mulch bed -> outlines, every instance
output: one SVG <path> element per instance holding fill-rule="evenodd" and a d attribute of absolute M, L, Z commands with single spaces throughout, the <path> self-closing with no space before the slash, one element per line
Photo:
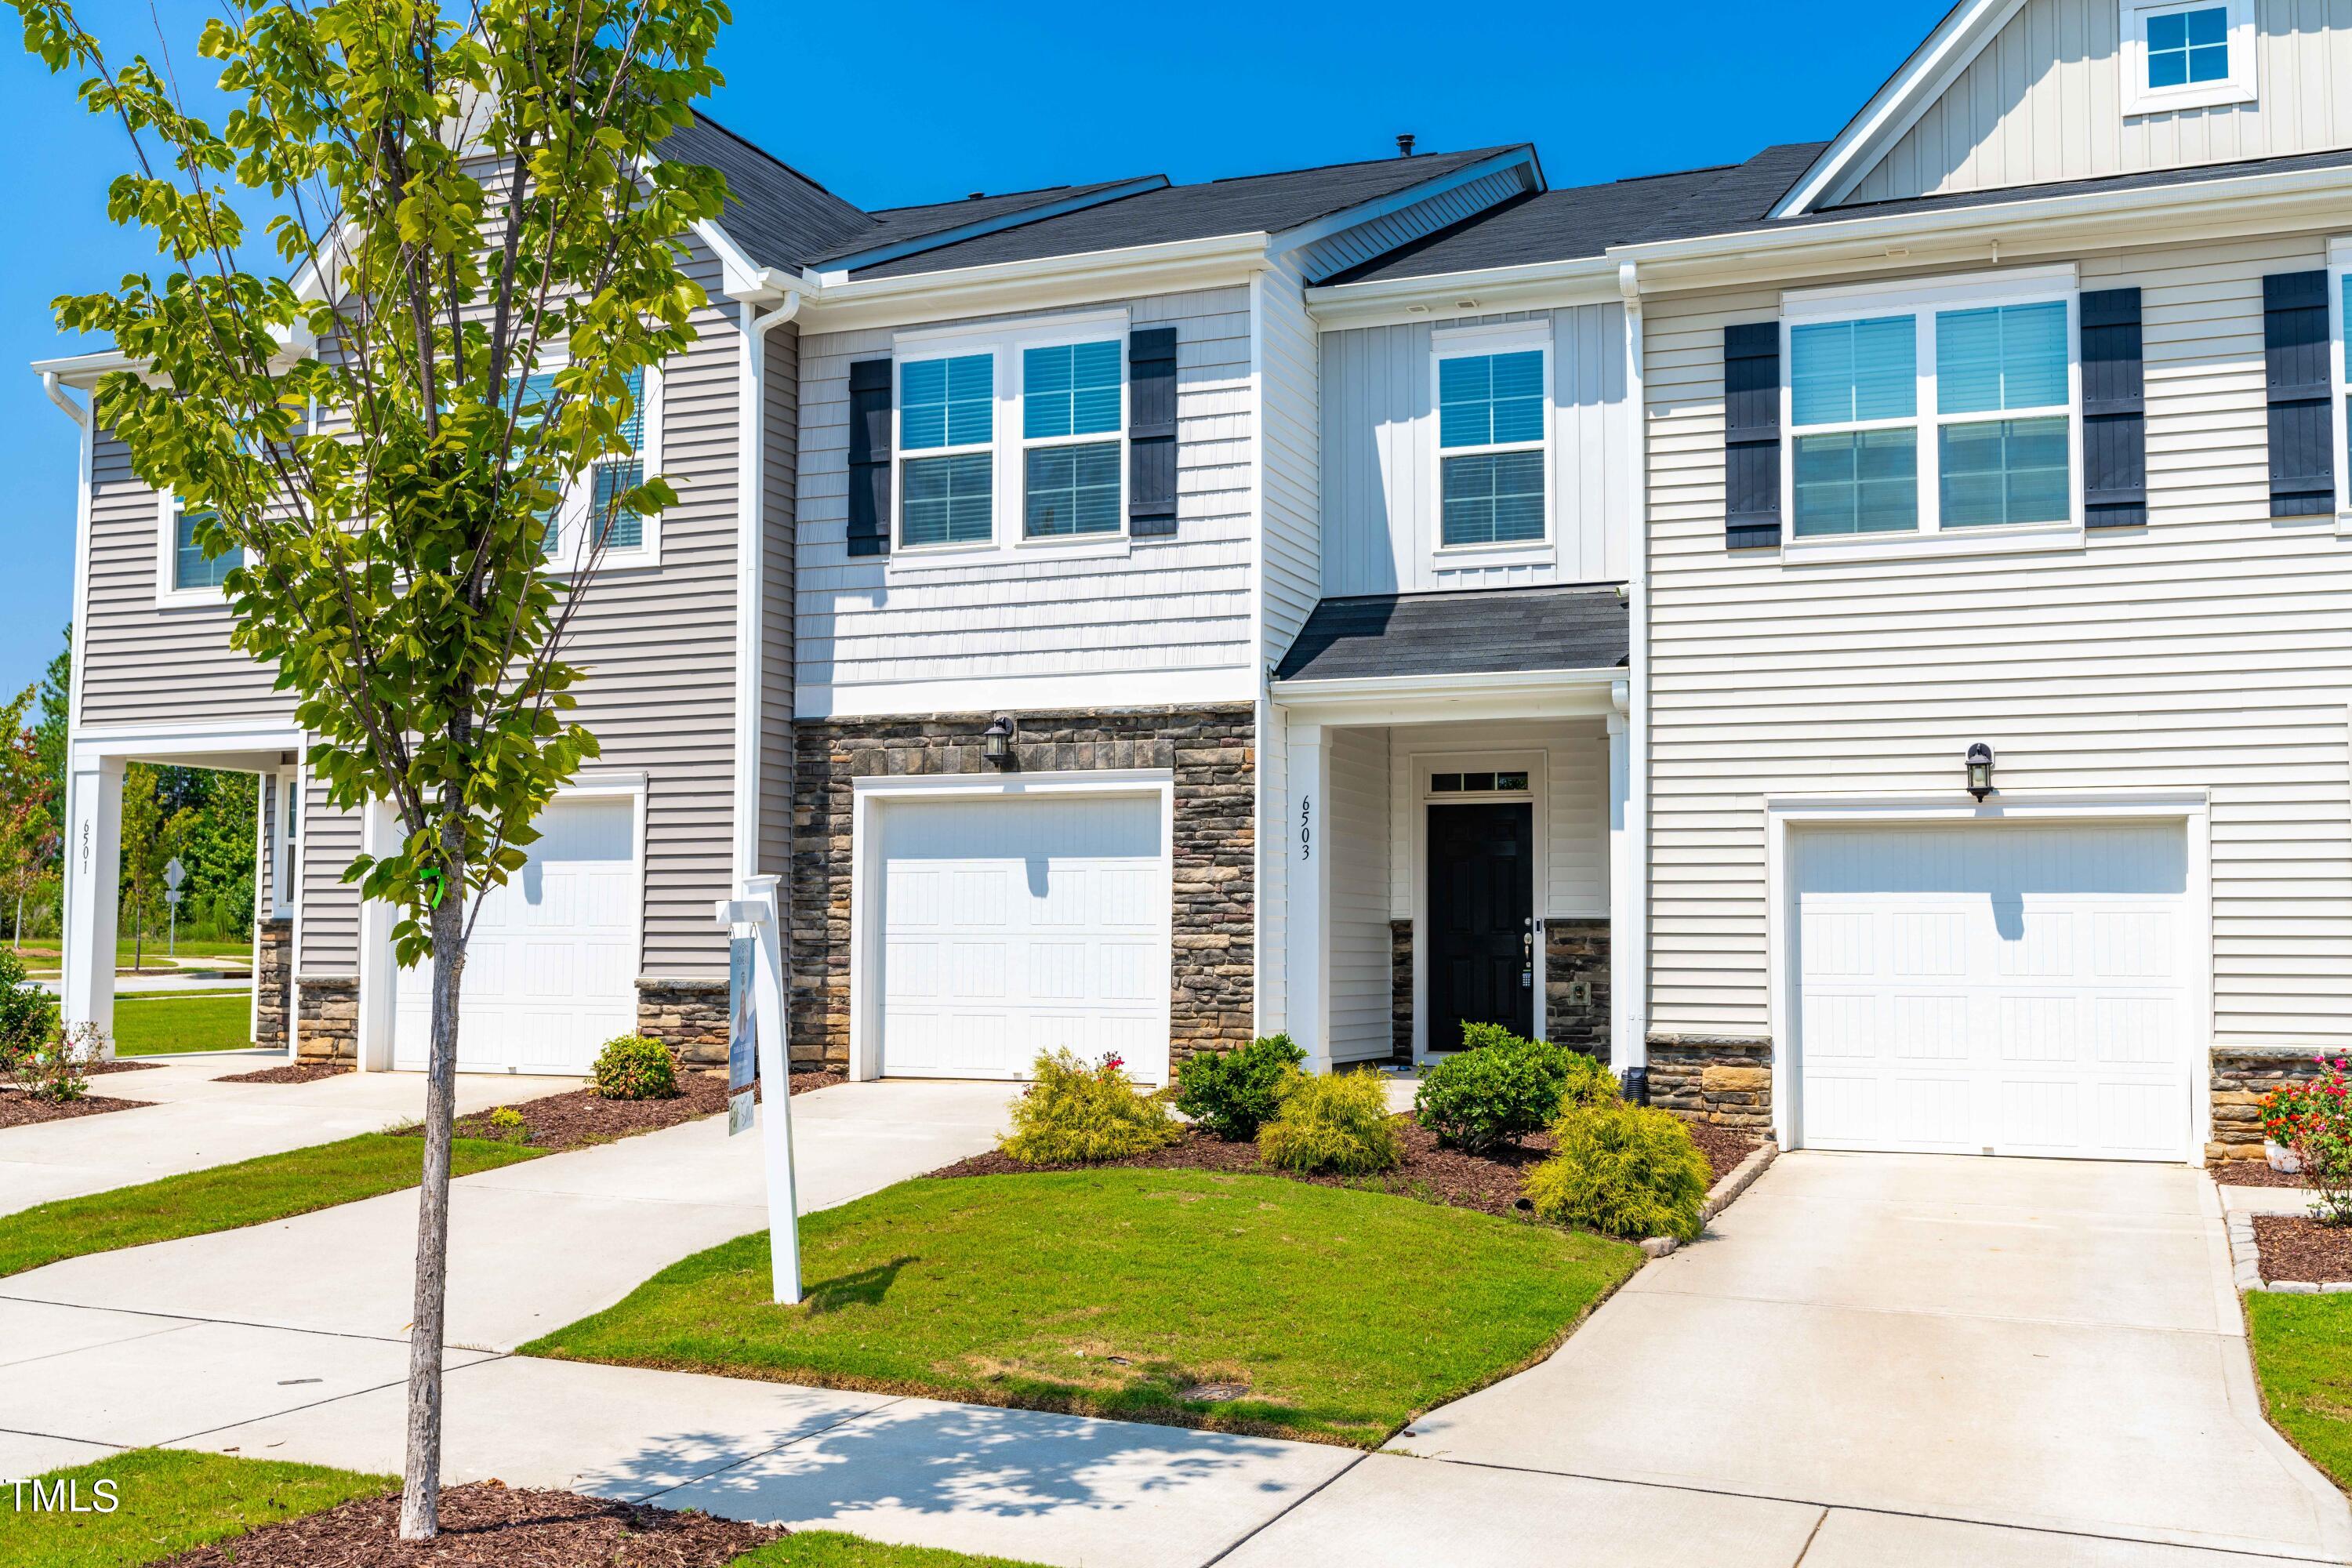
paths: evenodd
<path fill-rule="evenodd" d="M 2308 1217 L 2277 1215 L 2257 1215 L 2252 1216 L 2262 1277 L 2267 1281 L 2352 1282 L 2352 1226 L 2328 1226 Z"/>
<path fill-rule="evenodd" d="M 1302 1176 L 1262 1165 L 1254 1142 L 1229 1142 L 1196 1128 L 1186 1127 L 1182 1141 L 1166 1148 L 1092 1167 L 1024 1164 L 994 1150 L 929 1173 L 938 1178 L 1112 1167 L 1195 1170 L 1273 1175 L 1325 1185 L 1369 1188 L 1499 1215 L 1520 1212 L 1526 1172 L 1549 1155 L 1553 1142 L 1542 1132 L 1484 1155 L 1445 1146 L 1409 1114 L 1397 1119 L 1406 1155 L 1400 1170 L 1379 1177 Z M 1690 1127 L 1717 1182 L 1759 1145 L 1758 1142 L 1720 1128 L 1699 1124 Z"/>
<path fill-rule="evenodd" d="M 668 1100 L 605 1100 L 588 1088 L 519 1102 L 511 1108 L 525 1120 L 519 1141 L 533 1148 L 562 1152 L 660 1130 L 726 1110 L 729 1084 L 725 1073 L 689 1069 L 678 1073 L 679 1095 Z M 492 1139 L 514 1137 L 493 1124 L 488 1110 L 457 1119 L 457 1136 Z M 790 1092 L 796 1095 L 842 1082 L 846 1075 L 836 1068 L 792 1073 Z"/>
<path fill-rule="evenodd" d="M 2257 1187 L 2303 1188 L 2306 1184 L 2301 1175 L 2278 1172 L 2270 1166 L 2266 1160 L 2231 1160 L 2216 1163 L 2207 1168 L 2217 1184 Z"/>
<path fill-rule="evenodd" d="M 512 1489 L 494 1480 L 444 1489 L 439 1500 L 440 1535 L 425 1542 L 398 1540 L 399 1494 L 355 1500 L 323 1511 L 281 1521 L 162 1560 L 159 1568 L 407 1568 L 423 1564 L 509 1568 L 579 1568 L 592 1564 L 625 1564 L 627 1568 L 718 1568 L 788 1533 L 782 1528 L 595 1498 L 567 1491 Z"/>
<path fill-rule="evenodd" d="M 144 1107 L 153 1102 L 93 1095 L 60 1103 L 12 1089 L 0 1094 L 0 1128 L 35 1124 Z"/>
<path fill-rule="evenodd" d="M 268 1084 L 300 1084 L 355 1071 L 353 1063 L 326 1060 L 287 1063 L 262 1069 L 218 1076 L 211 1081 Z"/>

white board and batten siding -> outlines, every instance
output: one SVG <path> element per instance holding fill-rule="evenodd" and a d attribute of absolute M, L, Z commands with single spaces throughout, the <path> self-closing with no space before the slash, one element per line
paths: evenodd
<path fill-rule="evenodd" d="M 2189 1043 L 2352 1047 L 2352 756 L 2347 755 L 2347 694 L 2352 694 L 2352 547 L 2326 519 L 2280 522 L 2269 517 L 2262 277 L 2324 264 L 2324 237 L 2151 247 L 2083 258 L 2083 288 L 2140 287 L 2144 311 L 2150 526 L 2091 536 L 2079 551 L 1782 567 L 1773 553 L 1725 551 L 1721 342 L 1725 323 L 1773 319 L 1780 300 L 1769 289 L 1654 300 L 1647 322 L 1653 647 L 1651 1027 L 1667 1034 L 1762 1037 L 1769 1031 L 1766 800 L 1848 793 L 1963 805 L 1962 754 L 1977 740 L 1996 748 L 1998 787 L 2021 803 L 2036 792 L 2207 792 L 2210 797 L 2212 1017 L 2190 1020 Z"/>
<path fill-rule="evenodd" d="M 1330 864 L 1327 949 L 1330 1000 L 1328 1038 L 1333 1061 L 1386 1058 L 1391 1053 L 1391 897 L 1390 857 L 1385 852 L 1391 835 L 1391 763 L 1393 731 L 1385 728 L 1330 731 L 1326 840 Z"/>
<path fill-rule="evenodd" d="M 2352 146 L 2352 0 L 2253 0 L 2259 93 L 2255 101 L 2126 115 L 2119 62 L 2121 19 L 2117 0 L 2028 0 L 1911 128 L 1837 200 L 1861 203 L 2141 173 L 2145 171 L 2298 154 Z"/>
<path fill-rule="evenodd" d="M 791 794 L 793 770 L 794 631 L 799 415 L 799 330 L 793 322 L 769 329 L 764 355 L 765 400 L 763 464 L 761 670 L 759 869 L 765 874 L 789 876 L 793 823 Z"/>
<path fill-rule="evenodd" d="M 804 334 L 800 343 L 802 479 L 797 561 L 796 704 L 801 717 L 951 710 L 999 706 L 991 686 L 1077 677 L 1152 676 L 1174 685 L 1193 679 L 1222 700 L 1247 700 L 1253 677 L 1252 562 L 1256 546 L 1250 439 L 1255 425 L 1246 285 L 1127 300 L 1130 328 L 1173 326 L 1179 331 L 1178 529 L 1173 539 L 1137 541 L 1122 554 L 1034 548 L 1011 557 L 910 563 L 847 555 L 847 379 L 852 363 L 891 356 L 894 332 L 887 328 Z M 999 498 L 998 526 L 1018 528 L 1018 505 Z M 1011 326 L 1073 312 L 1049 311 L 988 319 Z M 1087 706 L 1118 705 L 1097 694 Z"/>
<path fill-rule="evenodd" d="M 1326 331 L 1320 348 L 1324 391 L 1322 593 L 1338 596 L 1622 581 L 1628 574 L 1624 519 L 1631 515 L 1634 484 L 1626 395 L 1623 309 L 1612 303 L 1466 319 L 1452 326 L 1549 319 L 1552 395 L 1547 484 L 1550 491 L 1552 550 L 1507 565 L 1450 566 L 1435 553 L 1437 494 L 1433 327 L 1424 322 Z"/>

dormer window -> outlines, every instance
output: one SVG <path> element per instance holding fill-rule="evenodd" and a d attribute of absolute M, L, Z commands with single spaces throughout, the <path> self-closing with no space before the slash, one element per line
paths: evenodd
<path fill-rule="evenodd" d="M 2256 96 L 2255 29 L 2251 0 L 2119 0 L 2123 101 L 2126 115 L 2147 115 L 2252 101 Z"/>

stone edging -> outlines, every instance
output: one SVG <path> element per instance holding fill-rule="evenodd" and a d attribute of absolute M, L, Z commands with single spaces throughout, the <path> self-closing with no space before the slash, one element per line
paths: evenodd
<path fill-rule="evenodd" d="M 2352 1280 L 2318 1283 L 2308 1281 L 2265 1281 L 2260 1272 L 2258 1245 L 2253 1224 L 2256 1215 L 2251 1211 L 2225 1209 L 2224 1216 L 2232 1262 L 2234 1288 L 2240 1290 L 2264 1290 L 2281 1293 L 2312 1294 L 2324 1293 L 2352 1293 Z"/>
<path fill-rule="evenodd" d="M 1712 1187 L 1700 1206 L 1700 1217 L 1703 1227 L 1742 1194 L 1775 1159 L 1779 1152 L 1777 1144 L 1768 1140 Z M 1671 1237 L 1652 1237 L 1640 1241 L 1640 1247 L 1652 1259 L 1663 1258 L 1676 1250 L 1681 1242 Z"/>

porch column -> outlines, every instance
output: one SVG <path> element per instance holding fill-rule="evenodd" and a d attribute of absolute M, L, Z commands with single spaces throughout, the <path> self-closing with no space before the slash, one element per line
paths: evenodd
<path fill-rule="evenodd" d="M 1327 1073 L 1330 1068 L 1328 937 L 1329 887 L 1325 826 L 1330 769 L 1326 733 L 1321 724 L 1292 723 L 1288 731 L 1286 812 L 1273 836 L 1276 847 L 1287 859 L 1286 1028 L 1296 1044 L 1307 1053 L 1307 1070 Z"/>
<path fill-rule="evenodd" d="M 61 955 L 62 1016 L 68 1026 L 91 1021 L 107 1036 L 104 1056 L 111 1060 L 121 848 L 121 812 L 125 764 L 120 758 L 102 758 L 85 765 L 77 765 L 69 781 L 69 825 L 65 866 L 65 918 Z"/>
<path fill-rule="evenodd" d="M 1625 713 L 1612 711 L 1607 717 L 1609 756 L 1609 879 L 1611 910 L 1611 1065 L 1618 1073 L 1646 1062 L 1644 1009 L 1641 1006 L 1646 952 L 1641 927 L 1640 880 L 1644 874 L 1631 818 L 1631 759 L 1629 719 Z"/>
<path fill-rule="evenodd" d="M 355 1035 L 356 1067 L 362 1072 L 388 1070 L 392 1068 L 399 973 L 393 962 L 391 933 L 399 911 L 383 900 L 362 899 L 358 922 L 358 999 Z M 402 837 L 394 810 L 386 802 L 371 801 L 362 808 L 362 833 L 363 853 L 380 858 L 399 848 Z"/>

